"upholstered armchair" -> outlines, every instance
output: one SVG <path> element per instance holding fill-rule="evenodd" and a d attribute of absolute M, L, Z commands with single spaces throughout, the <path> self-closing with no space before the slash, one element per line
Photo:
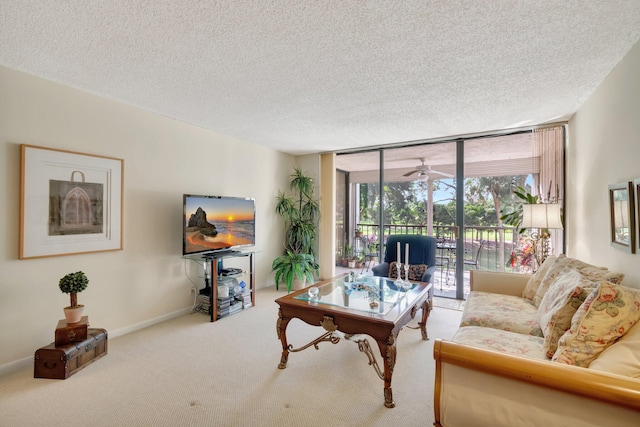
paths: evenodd
<path fill-rule="evenodd" d="M 409 265 L 415 265 L 424 264 L 428 266 L 423 275 L 420 281 L 432 283 L 432 279 L 436 269 L 436 239 L 432 237 L 419 235 L 390 235 L 387 239 L 385 250 L 384 259 L 382 263 L 373 267 L 372 270 L 374 276 L 389 277 L 389 265 L 395 261 L 405 262 L 405 247 L 408 242 L 409 245 Z M 400 242 L 401 251 L 400 256 L 400 260 L 397 259 L 397 243 Z"/>

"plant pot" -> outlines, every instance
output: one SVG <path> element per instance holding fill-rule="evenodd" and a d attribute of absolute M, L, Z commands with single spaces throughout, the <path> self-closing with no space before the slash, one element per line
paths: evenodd
<path fill-rule="evenodd" d="M 355 261 L 348 261 L 348 268 L 355 268 Z"/>
<path fill-rule="evenodd" d="M 294 278 L 292 282 L 292 290 L 298 290 L 302 289 L 306 287 L 306 278 L 302 279 Z"/>
<path fill-rule="evenodd" d="M 76 323 L 80 321 L 82 317 L 83 313 L 84 307 L 83 305 L 79 305 L 74 307 L 69 306 L 64 308 L 64 313 L 67 323 Z"/>
<path fill-rule="evenodd" d="M 341 266 L 344 267 L 348 267 L 348 260 L 344 259 L 341 262 Z"/>

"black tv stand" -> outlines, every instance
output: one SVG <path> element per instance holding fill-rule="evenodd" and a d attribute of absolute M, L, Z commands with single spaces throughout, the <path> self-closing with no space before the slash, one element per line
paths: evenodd
<path fill-rule="evenodd" d="M 210 264 L 211 277 L 210 280 L 205 280 L 205 287 L 199 291 L 199 295 L 210 296 L 210 305 L 211 322 L 215 322 L 219 317 L 223 317 L 227 314 L 219 314 L 218 311 L 218 280 L 224 277 L 243 276 L 248 276 L 249 288 L 248 290 L 251 294 L 251 306 L 255 306 L 255 260 L 253 251 L 220 250 L 210 252 L 184 256 L 184 258 L 195 260 L 200 262 L 204 261 Z M 230 268 L 226 269 L 223 268 L 219 269 L 218 261 L 225 258 L 236 258 L 238 257 L 248 257 L 248 271 Z"/>

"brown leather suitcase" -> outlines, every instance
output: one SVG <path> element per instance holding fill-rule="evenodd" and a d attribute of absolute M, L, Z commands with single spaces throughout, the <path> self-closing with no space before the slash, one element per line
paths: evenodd
<path fill-rule="evenodd" d="M 54 339 L 55 346 L 60 347 L 72 343 L 85 341 L 87 339 L 88 325 L 88 316 L 83 316 L 79 322 L 75 323 L 69 323 L 64 319 L 60 320 L 55 331 L 55 341 Z"/>
<path fill-rule="evenodd" d="M 87 339 L 83 341 L 62 346 L 56 346 L 55 342 L 36 350 L 34 358 L 34 378 L 65 379 L 107 354 L 107 343 L 108 335 L 106 329 L 89 328 Z"/>

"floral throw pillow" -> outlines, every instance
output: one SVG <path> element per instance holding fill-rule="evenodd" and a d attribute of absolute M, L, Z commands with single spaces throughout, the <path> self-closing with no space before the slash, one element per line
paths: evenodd
<path fill-rule="evenodd" d="M 536 292 L 547 272 L 557 257 L 554 255 L 549 255 L 546 259 L 542 264 L 536 271 L 529 279 L 523 292 L 522 297 L 529 300 L 533 300 L 536 294 Z"/>
<path fill-rule="evenodd" d="M 418 264 L 416 265 L 409 265 L 409 269 L 408 280 L 413 281 L 422 281 L 423 275 L 428 267 L 426 264 Z M 395 280 L 398 276 L 398 265 L 400 265 L 400 273 L 402 278 L 406 280 L 405 264 L 399 264 L 395 261 L 390 263 L 388 277 Z"/>
<path fill-rule="evenodd" d="M 592 281 L 607 281 L 618 284 L 623 280 L 624 274 L 609 271 L 607 268 L 594 266 L 576 259 L 570 258 L 563 254 L 560 254 L 549 268 L 536 292 L 533 302 L 534 306 L 539 307 L 540 303 L 546 292 L 554 281 L 560 276 L 570 270 L 576 270 L 586 278 Z"/>
<path fill-rule="evenodd" d="M 640 321 L 622 337 L 615 342 L 615 344 L 608 347 L 590 364 L 589 369 L 593 369 L 633 378 L 640 379 Z"/>
<path fill-rule="evenodd" d="M 557 344 L 560 337 L 570 328 L 573 316 L 582 304 L 597 285 L 598 284 L 588 280 L 576 271 L 570 271 L 559 278 L 554 282 L 545 294 L 538 309 L 538 316 L 539 322 L 544 338 L 544 348 L 549 359 L 552 358 L 557 349 Z"/>
<path fill-rule="evenodd" d="M 557 362 L 584 367 L 588 367 L 602 352 L 635 325 L 640 319 L 640 290 L 634 289 L 608 282 L 602 280 L 587 298 L 574 315 L 570 329 L 558 340 L 558 348 L 553 356 L 552 360 Z"/>

